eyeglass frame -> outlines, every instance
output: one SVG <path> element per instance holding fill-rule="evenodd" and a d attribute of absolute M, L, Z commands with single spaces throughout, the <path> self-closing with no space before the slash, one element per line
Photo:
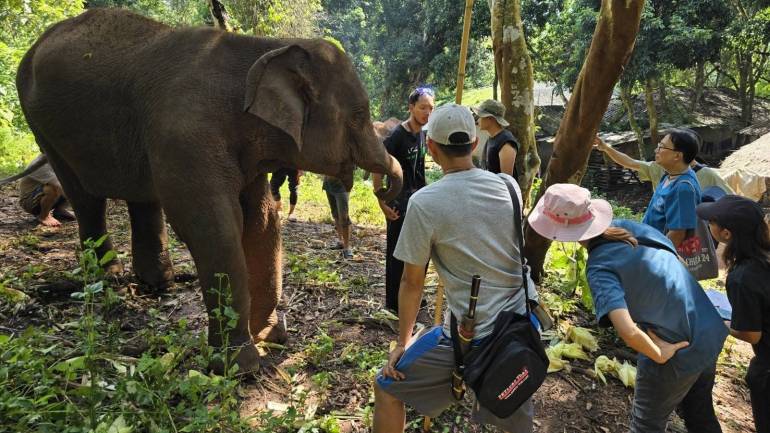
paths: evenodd
<path fill-rule="evenodd" d="M 674 148 L 665 147 L 662 142 L 661 142 L 657 144 L 655 150 L 663 150 L 661 149 L 669 150 L 675 152 L 683 152 L 680 150 L 678 150 Z"/>

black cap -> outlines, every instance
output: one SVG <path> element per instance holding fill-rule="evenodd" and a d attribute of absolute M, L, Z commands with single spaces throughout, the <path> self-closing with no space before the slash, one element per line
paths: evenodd
<path fill-rule="evenodd" d="M 728 229 L 732 231 L 746 231 L 751 232 L 755 230 L 758 225 L 764 223 L 764 214 L 760 205 L 756 202 L 740 196 L 734 195 L 726 195 L 714 202 L 699 204 L 696 208 L 696 213 L 701 219 L 715 222 L 720 226 Z"/>

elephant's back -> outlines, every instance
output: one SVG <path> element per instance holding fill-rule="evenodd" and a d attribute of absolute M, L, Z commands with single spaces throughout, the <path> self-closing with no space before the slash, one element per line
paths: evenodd
<path fill-rule="evenodd" d="M 117 198 L 151 200 L 153 194 L 141 194 L 137 197 L 136 191 L 151 191 L 149 168 L 139 126 L 143 122 L 142 101 L 137 101 L 130 58 L 152 46 L 157 39 L 170 32 L 170 27 L 133 13 L 119 9 L 94 9 L 52 26 L 41 36 L 22 61 L 17 78 L 18 91 L 24 113 L 43 150 L 55 150 L 74 170 L 84 185 L 99 185 L 99 195 Z"/>
<path fill-rule="evenodd" d="M 120 9 L 92 9 L 80 15 L 55 24 L 42 35 L 28 53 L 29 62 L 28 69 L 20 68 L 19 75 L 25 75 L 27 85 L 20 92 L 50 91 L 49 86 L 61 88 L 64 83 L 71 91 L 83 91 L 81 85 L 93 88 L 108 80 L 113 83 L 120 80 L 129 72 L 126 67 L 132 55 L 153 45 L 158 37 L 171 31 L 170 27 L 139 15 Z"/>

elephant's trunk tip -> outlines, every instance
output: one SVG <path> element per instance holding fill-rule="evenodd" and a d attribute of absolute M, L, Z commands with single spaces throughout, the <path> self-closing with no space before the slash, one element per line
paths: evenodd
<path fill-rule="evenodd" d="M 389 176 L 389 188 L 382 188 L 374 193 L 381 201 L 390 201 L 396 198 L 402 189 L 403 183 L 403 175 L 401 166 L 397 160 L 392 155 L 388 155 L 388 166 L 385 173 Z"/>

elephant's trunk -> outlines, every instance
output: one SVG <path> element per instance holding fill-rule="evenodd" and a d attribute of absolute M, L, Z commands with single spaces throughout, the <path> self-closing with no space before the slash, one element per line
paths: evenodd
<path fill-rule="evenodd" d="M 403 183 L 403 175 L 401 166 L 397 160 L 393 156 L 388 154 L 388 165 L 383 174 L 388 175 L 390 184 L 389 188 L 382 188 L 375 193 L 378 198 L 387 202 L 396 198 L 402 189 Z"/>

